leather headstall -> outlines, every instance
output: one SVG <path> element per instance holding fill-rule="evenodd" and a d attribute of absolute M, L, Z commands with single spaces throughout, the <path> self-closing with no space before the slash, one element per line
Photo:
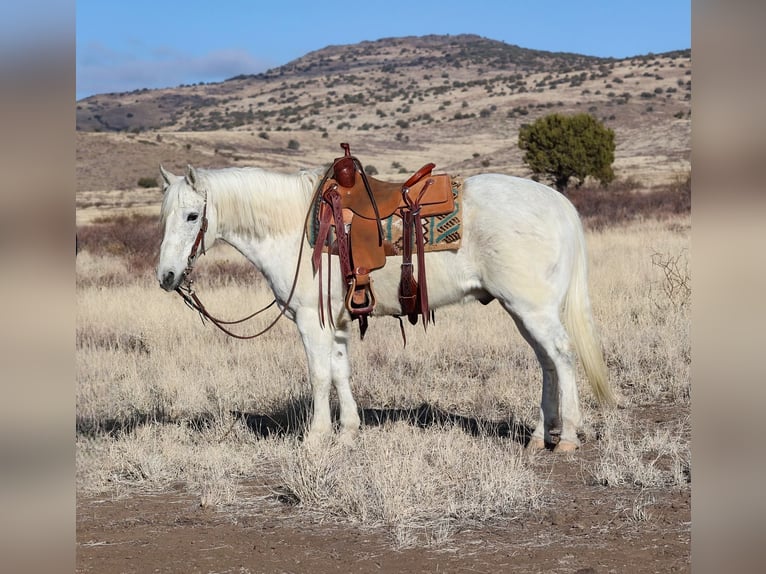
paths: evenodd
<path fill-rule="evenodd" d="M 201 225 L 191 249 L 190 253 L 187 259 L 187 265 L 184 271 L 184 281 L 192 271 L 193 265 L 197 256 L 197 252 L 201 247 L 201 254 L 205 254 L 206 251 L 204 238 L 208 228 L 208 221 L 206 213 L 207 209 L 207 195 L 203 207 Z"/>

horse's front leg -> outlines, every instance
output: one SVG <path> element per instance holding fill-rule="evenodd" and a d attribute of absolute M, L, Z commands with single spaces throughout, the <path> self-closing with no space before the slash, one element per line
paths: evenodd
<path fill-rule="evenodd" d="M 340 406 L 340 417 L 341 431 L 340 440 L 348 444 L 352 444 L 358 434 L 360 425 L 360 419 L 356 404 L 350 386 L 350 367 L 348 351 L 348 330 L 344 328 L 335 330 L 333 341 L 333 345 L 331 361 L 332 369 L 332 381 L 336 389 Z"/>
<path fill-rule="evenodd" d="M 295 320 L 302 339 L 309 369 L 309 380 L 312 390 L 313 412 L 306 439 L 307 444 L 318 444 L 332 432 L 332 425 L 329 398 L 332 379 L 332 359 L 334 344 L 334 334 L 330 328 L 322 328 L 319 323 L 318 315 L 316 310 L 303 307 L 297 310 Z"/>

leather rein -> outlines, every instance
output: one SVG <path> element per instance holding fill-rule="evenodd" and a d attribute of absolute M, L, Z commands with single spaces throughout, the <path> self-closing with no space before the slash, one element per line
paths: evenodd
<path fill-rule="evenodd" d="M 194 291 L 193 282 L 190 277 L 197 254 L 201 248 L 201 255 L 206 253 L 204 237 L 208 227 L 207 213 L 207 194 L 205 194 L 205 201 L 202 213 L 202 220 L 200 228 L 187 258 L 187 265 L 183 273 L 182 280 L 175 290 L 188 306 L 199 313 L 203 323 L 207 319 L 220 330 L 231 337 L 243 340 L 254 339 L 268 332 L 284 316 L 296 289 L 299 273 L 301 259 L 304 247 L 306 231 L 311 213 L 311 207 L 314 203 L 318 194 L 329 176 L 332 165 L 321 180 L 312 197 L 304 223 L 296 267 L 290 291 L 286 301 L 281 307 L 280 312 L 274 320 L 262 330 L 252 335 L 241 335 L 233 332 L 226 326 L 240 324 L 256 316 L 270 308 L 277 302 L 276 298 L 267 305 L 244 318 L 232 321 L 225 321 L 214 316 L 210 313 Z"/>

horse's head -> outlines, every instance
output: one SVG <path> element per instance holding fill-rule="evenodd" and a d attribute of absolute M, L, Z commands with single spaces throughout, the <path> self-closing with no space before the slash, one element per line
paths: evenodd
<path fill-rule="evenodd" d="M 162 288 L 170 292 L 177 288 L 199 255 L 212 245 L 215 238 L 215 213 L 207 204 L 207 191 L 196 170 L 189 165 L 184 176 L 175 176 L 160 166 L 164 196 L 161 213 L 161 217 L 164 225 L 164 232 L 157 269 L 157 278 Z"/>

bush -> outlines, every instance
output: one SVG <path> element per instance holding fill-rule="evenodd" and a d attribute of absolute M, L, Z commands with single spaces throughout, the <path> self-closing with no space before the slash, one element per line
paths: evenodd
<path fill-rule="evenodd" d="M 157 216 L 148 216 L 135 214 L 130 216 L 126 215 L 112 216 L 97 220 L 92 224 L 80 227 L 77 232 L 80 248 L 88 251 L 95 255 L 106 256 L 112 256 L 126 259 L 130 273 L 141 274 L 151 273 L 153 268 L 156 263 L 162 238 L 162 233 Z"/>
<path fill-rule="evenodd" d="M 586 227 L 597 230 L 643 218 L 663 219 L 691 212 L 691 177 L 689 173 L 678 177 L 674 183 L 651 192 L 639 191 L 640 183 L 632 179 L 616 181 L 607 188 L 582 188 L 571 192 L 568 196 L 577 209 Z"/>
<path fill-rule="evenodd" d="M 159 187 L 158 181 L 157 181 L 156 177 L 141 177 L 137 183 L 139 187 L 144 188 L 152 188 Z"/>
<path fill-rule="evenodd" d="M 576 187 L 580 186 L 588 176 L 594 177 L 604 186 L 609 184 L 614 178 L 612 167 L 615 147 L 613 131 L 588 114 L 584 113 L 569 116 L 555 113 L 540 118 L 533 123 L 520 126 L 518 144 L 525 153 L 523 159 L 537 177 L 543 176 L 552 180 L 555 187 L 562 192 L 566 190 L 572 177 L 577 180 Z"/>
<path fill-rule="evenodd" d="M 288 143 L 287 147 L 291 150 L 297 150 L 300 148 L 300 144 L 297 140 L 291 139 Z"/>

